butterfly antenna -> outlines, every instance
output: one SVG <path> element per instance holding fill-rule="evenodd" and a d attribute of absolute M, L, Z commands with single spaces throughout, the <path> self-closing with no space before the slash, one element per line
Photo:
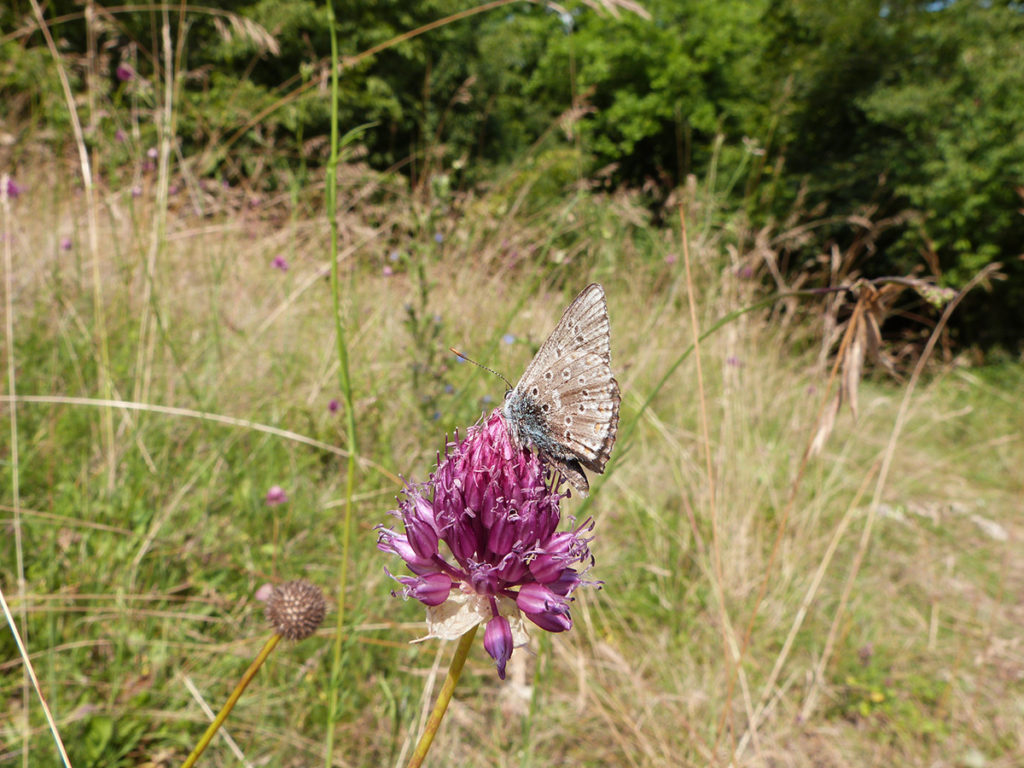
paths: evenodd
<path fill-rule="evenodd" d="M 505 377 L 500 373 L 490 368 L 479 363 L 460 352 L 453 347 L 449 347 L 449 351 L 456 355 L 456 356 L 473 364 L 482 369 L 492 373 L 502 379 L 506 384 L 509 390 L 513 390 L 513 387 L 506 377 Z"/>

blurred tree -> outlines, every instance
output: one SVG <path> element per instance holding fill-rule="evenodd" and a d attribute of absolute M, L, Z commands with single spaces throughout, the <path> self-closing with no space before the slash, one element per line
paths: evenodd
<path fill-rule="evenodd" d="M 442 167 L 455 185 L 486 181 L 498 167 L 520 168 L 543 153 L 561 170 L 533 193 L 556 194 L 580 172 L 617 184 L 642 185 L 660 199 L 692 172 L 705 179 L 724 217 L 742 207 L 753 224 L 791 219 L 796 205 L 831 216 L 799 256 L 813 257 L 834 241 L 842 247 L 858 236 L 847 220 L 870 206 L 878 217 L 914 209 L 910 223 L 886 232 L 860 268 L 870 276 L 923 268 L 958 286 L 985 263 L 1002 259 L 1010 279 L 965 314 L 959 327 L 966 341 L 1020 343 L 1024 335 L 1024 199 L 1024 7 L 1020 2 L 981 0 L 863 0 L 826 4 L 813 0 L 646 0 L 651 19 L 621 10 L 616 16 L 581 0 L 568 0 L 557 6 L 517 2 L 454 21 L 360 59 L 349 58 L 341 80 L 342 129 L 376 123 L 362 138 L 372 166 L 399 169 L 416 181 Z M 264 185 L 282 184 L 297 166 L 322 162 L 330 110 L 323 85 L 329 51 L 324 4 L 315 0 L 229 0 L 214 7 L 187 7 L 183 25 L 177 12 L 167 13 L 174 37 L 185 34 L 177 116 L 179 147 L 186 157 L 203 155 L 203 171 L 228 176 L 259 174 Z M 76 89 L 85 88 L 87 70 L 97 71 L 112 95 L 100 106 L 98 140 L 125 126 L 128 107 L 146 143 L 156 130 L 144 112 L 155 104 L 161 10 L 128 10 L 109 1 L 97 24 L 97 60 L 88 62 L 84 17 L 78 0 L 53 0 L 46 7 Z M 66 125 L 62 98 L 39 33 L 31 33 L 32 11 L 26 0 L 13 0 L 0 9 L 0 54 L 0 120 L 35 127 L 22 134 L 66 141 Z M 343 52 L 348 58 L 466 9 L 457 1 L 336 0 Z M 139 73 L 132 100 L 125 99 L 115 66 L 127 55 Z M 794 258 L 789 263 L 800 270 L 814 259 Z M 532 171 L 544 175 L 548 164 L 536 161 Z"/>
<path fill-rule="evenodd" d="M 1019 4 L 967 2 L 891 3 L 863 0 L 834 6 L 779 0 L 766 17 L 772 31 L 771 60 L 777 74 L 770 81 L 792 88 L 780 132 L 793 197 L 798 178 L 810 179 L 809 203 L 824 202 L 830 213 L 842 216 L 857 213 L 869 201 L 879 204 L 879 216 L 910 208 L 920 214 L 906 227 L 893 231 L 862 269 L 871 277 L 925 267 L 949 285 L 960 286 L 986 262 L 1002 260 L 1009 279 L 997 286 L 993 295 L 972 297 L 956 322 L 963 339 L 971 342 L 1020 344 L 1024 336 L 1024 218 L 1021 214 L 1024 175 L 1024 35 L 1024 9 Z M 850 240 L 837 226 L 825 236 Z"/>

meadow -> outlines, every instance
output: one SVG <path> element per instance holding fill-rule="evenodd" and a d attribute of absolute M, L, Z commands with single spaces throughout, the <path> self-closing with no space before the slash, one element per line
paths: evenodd
<path fill-rule="evenodd" d="M 946 325 L 963 295 L 933 287 L 940 262 L 874 283 L 860 272 L 887 227 L 924 225 L 910 213 L 873 219 L 855 207 L 815 221 L 818 203 L 781 192 L 787 150 L 678 123 L 674 148 L 640 102 L 600 113 L 573 89 L 572 109 L 531 135 L 545 111 L 498 121 L 510 154 L 469 170 L 465 160 L 487 120 L 467 109 L 475 75 L 433 64 L 478 55 L 476 29 L 453 22 L 496 7 L 480 71 L 504 82 L 500 53 L 568 43 L 573 20 L 524 3 L 405 12 L 404 4 L 377 4 L 378 17 L 339 20 L 367 50 L 344 61 L 351 87 L 330 119 L 348 134 L 314 137 L 341 56 L 318 15 L 315 37 L 272 33 L 238 14 L 151 17 L 134 7 L 49 19 L 34 1 L 0 37 L 15 64 L 3 70 L 26 123 L 0 130 L 0 250 L 4 314 L 0 457 L 0 696 L 0 766 L 180 766 L 274 631 L 265 616 L 267 586 L 304 578 L 326 594 L 327 618 L 311 637 L 274 646 L 197 764 L 215 766 L 403 766 L 410 762 L 457 644 L 428 639 L 422 603 L 394 596 L 405 565 L 376 546 L 406 485 L 425 482 L 451 441 L 501 405 L 506 383 L 451 353 L 452 346 L 515 382 L 574 296 L 592 281 L 603 284 L 610 316 L 612 368 L 622 394 L 618 436 L 604 475 L 590 474 L 591 496 L 562 500 L 563 528 L 593 524 L 588 585 L 573 592 L 571 631 L 534 631 L 501 681 L 478 633 L 426 766 L 942 766 L 1008 768 L 1024 764 L 1024 572 L 1020 509 L 1024 491 L 1024 368 L 1008 354 L 987 364 Z M 987 259 L 1013 237 L 1013 172 L 999 153 L 993 197 L 975 196 L 963 219 L 934 216 L 970 259 L 953 260 L 973 299 L 995 283 Z M 697 155 L 662 198 L 587 165 L 626 146 L 575 130 L 589 113 L 622 126 L 633 151 L 634 173 L 652 143 L 669 156 Z M 748 48 L 745 35 L 711 35 L 721 22 L 771 42 L 819 19 L 720 17 L 696 3 L 694 36 L 743 83 L 769 81 L 715 44 Z M 373 55 L 429 34 L 447 35 L 448 60 L 409 44 L 395 60 L 437 72 L 436 93 L 398 89 L 406 67 L 362 67 Z M 499 117 L 520 112 L 529 92 L 509 80 L 496 102 L 474 97 Z M 394 163 L 368 125 L 391 113 L 405 134 L 387 152 L 413 154 Z M 603 19 L 647 25 L 651 16 L 631 2 L 606 0 Z M 975 302 L 972 317 L 999 316 L 997 339 L 1011 336 L 1014 307 Z M 261 5 L 254 12 L 303 25 L 304 5 Z M 315 61 L 280 87 L 250 76 Z M 974 217 L 996 222 L 979 247 L 961 237 Z M 915 182 L 953 207 L 960 192 L 921 177 Z M 920 296 L 885 326 L 895 289 Z M 982 184 L 951 160 L 931 164 L 963 184 Z M 663 22 L 659 42 L 689 61 L 690 51 Z M 798 119 L 795 145 L 815 161 L 820 153 Z M 693 112 L 706 118 L 741 90 L 737 85 Z M 235 78 L 217 82 L 208 63 L 186 68 L 207 54 Z M 829 56 L 817 64 L 858 78 L 861 70 Z M 580 43 L 607 35 L 602 22 L 578 28 Z M 889 22 L 875 7 L 858 6 L 873 30 Z M 673 24 L 692 26 L 667 3 L 651 5 Z M 860 37 L 830 20 L 823 25 L 860 49 Z M 622 54 L 662 55 L 621 37 Z M 995 49 L 985 54 L 1016 79 L 1012 61 Z M 531 51 L 560 78 L 560 58 Z M 794 253 L 816 253 L 805 269 L 786 262 Z M 912 152 L 891 167 L 920 167 Z M 244 63 L 244 43 L 262 46 Z M 858 166 L 875 190 L 871 164 Z"/>
<path fill-rule="evenodd" d="M 807 454 L 835 385 L 820 328 L 770 305 L 739 315 L 764 297 L 747 255 L 724 249 L 715 230 L 693 225 L 685 253 L 677 229 L 654 229 L 628 198 L 578 194 L 537 214 L 509 212 L 501 194 L 426 201 L 351 165 L 341 185 L 339 281 L 357 435 L 351 549 L 342 557 L 347 444 L 330 289 L 327 222 L 286 199 L 264 199 L 226 188 L 171 191 L 162 206 L 155 172 L 136 188 L 102 189 L 95 221 L 101 247 L 90 257 L 84 199 L 67 166 L 43 163 L 4 209 L 5 330 L 3 591 L 73 766 L 175 765 L 183 759 L 268 634 L 258 588 L 301 576 L 322 587 L 336 607 L 340 572 L 347 574 L 340 657 L 334 659 L 335 610 L 313 638 L 278 647 L 228 719 L 226 740 L 214 740 L 201 764 L 322 765 L 326 731 L 334 729 L 332 765 L 401 765 L 410 752 L 455 643 L 409 643 L 425 634 L 422 605 L 389 596 L 403 564 L 376 551 L 374 525 L 389 523 L 403 479 L 424 481 L 446 439 L 501 403 L 503 382 L 451 356 L 450 344 L 515 379 L 580 287 L 599 280 L 607 292 L 612 330 L 612 365 L 624 396 L 613 461 L 588 500 L 563 501 L 564 514 L 595 518 L 591 577 L 604 586 L 576 591 L 571 632 L 534 635 L 529 652 L 516 651 L 504 683 L 477 641 L 428 765 L 915 765 L 1014 766 L 1024 761 L 1024 660 L 1020 635 L 1024 561 L 1019 555 L 1024 419 L 1019 366 L 982 369 L 936 359 L 912 382 L 870 372 L 861 384 L 856 418 L 845 404 L 820 452 Z M 0 671 L 7 714 L 0 720 L 1 764 L 57 765 L 54 743 L 10 632 L 3 633 Z M 272 485 L 284 490 L 285 502 L 267 503 Z M 687 220 L 704 221 L 696 194 Z"/>

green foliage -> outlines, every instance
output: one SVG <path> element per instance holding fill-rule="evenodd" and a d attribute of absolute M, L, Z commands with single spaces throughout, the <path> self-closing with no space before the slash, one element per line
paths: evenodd
<path fill-rule="evenodd" d="M 23 137 L 47 136 L 52 140 L 67 137 L 71 125 L 60 84 L 52 65 L 52 58 L 46 48 L 40 46 L 26 47 L 15 41 L 9 40 L 0 45 L 0 122 L 11 127 L 21 124 Z M 73 81 L 74 86 L 80 86 L 79 82 Z"/>
<path fill-rule="evenodd" d="M 829 5 L 803 0 L 651 0 L 642 5 L 651 16 L 602 12 L 582 0 L 565 4 L 563 14 L 541 4 L 515 3 L 443 24 L 396 44 L 396 38 L 467 9 L 455 0 L 346 2 L 336 6 L 344 62 L 339 104 L 341 128 L 374 124 L 361 138 L 363 157 L 373 167 L 400 169 L 417 187 L 441 173 L 454 190 L 492 181 L 507 169 L 536 171 L 525 205 L 536 211 L 563 197 L 582 179 L 597 177 L 607 185 L 644 185 L 655 207 L 691 173 L 706 179 L 717 212 L 708 225 L 727 229 L 736 210 L 755 226 L 825 217 L 782 263 L 801 270 L 835 243 L 842 250 L 860 235 L 850 216 L 886 217 L 912 210 L 907 222 L 886 232 L 855 268 L 868 276 L 928 271 L 950 286 L 961 286 L 986 263 L 1000 259 L 1009 278 L 990 297 L 969 300 L 954 329 L 964 342 L 1014 344 L 1024 329 L 1023 188 L 1024 177 L 1024 13 L 1018 3 L 858 1 Z M 183 57 L 175 61 L 177 150 L 200 172 L 275 188 L 302 189 L 308 169 L 326 162 L 328 41 L 325 5 L 311 0 L 236 0 L 216 8 L 188 7 L 182 23 L 175 12 L 166 15 L 173 41 L 184 36 Z M 129 179 L 154 141 L 161 95 L 158 26 L 165 18 L 110 5 L 110 18 L 95 29 L 97 58 L 90 62 L 82 7 L 73 0 L 58 0 L 47 6 L 74 91 L 83 93 L 86 71 L 95 71 L 93 99 L 78 99 L 79 110 L 96 103 L 98 128 L 87 140 L 107 149 L 106 176 Z M 40 36 L 18 21 L 32 10 L 21 1 L 0 12 L 3 29 L 26 29 L 4 38 L 0 67 L 0 117 L 25 127 L 22 136 L 64 147 L 68 121 L 54 67 Z M 119 63 L 130 62 L 138 78 L 120 83 L 114 72 Z"/>
<path fill-rule="evenodd" d="M 764 49 L 766 35 L 755 22 L 763 4 L 755 0 L 736 0 L 714 4 L 665 0 L 645 5 L 654 17 L 651 22 L 632 15 L 619 19 L 593 14 L 581 15 L 579 31 L 562 42 L 562 47 L 575 46 L 578 72 L 577 91 L 582 94 L 593 93 L 589 100 L 596 109 L 584 125 L 589 147 L 600 163 L 622 162 L 622 178 L 636 180 L 651 176 L 681 181 L 685 174 L 707 170 L 716 136 L 721 133 L 738 138 L 758 127 L 758 93 L 751 89 L 752 54 Z"/>
<path fill-rule="evenodd" d="M 856 655 L 851 654 L 839 658 L 835 684 L 835 700 L 826 715 L 833 717 L 841 717 L 854 722 L 869 722 L 878 739 L 891 742 L 941 739 L 948 736 L 949 728 L 946 722 L 950 683 L 942 678 L 942 671 L 937 669 L 929 673 L 924 665 L 902 669 L 894 669 L 892 654 L 883 648 L 876 648 L 868 644 Z"/>
<path fill-rule="evenodd" d="M 1017 128 L 1024 119 L 1024 15 L 1018 7 L 958 2 L 940 6 L 906 3 L 893 6 L 864 1 L 825 9 L 799 3 L 778 4 L 770 17 L 776 42 L 778 78 L 791 93 L 780 132 L 792 176 L 811 179 L 810 205 L 823 201 L 829 213 L 842 217 L 857 213 L 870 203 L 884 216 L 907 208 L 917 213 L 911 224 L 893 233 L 863 269 L 870 276 L 925 268 L 941 276 L 946 285 L 961 286 L 989 261 L 1004 260 L 1009 278 L 992 297 L 973 300 L 958 326 L 967 339 L 982 342 L 1019 340 L 1024 318 L 1024 267 L 1018 258 L 1024 236 L 1019 188 L 1024 184 L 1024 139 Z M 826 235 L 848 243 L 850 236 L 836 226 Z"/>

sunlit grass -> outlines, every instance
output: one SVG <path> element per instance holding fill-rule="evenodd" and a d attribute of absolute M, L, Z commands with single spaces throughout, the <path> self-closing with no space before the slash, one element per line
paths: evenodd
<path fill-rule="evenodd" d="M 819 680 L 815 676 L 859 542 L 871 488 L 901 394 L 899 384 L 880 378 L 864 383 L 857 421 L 843 410 L 824 453 L 798 472 L 828 385 L 812 348 L 816 328 L 776 325 L 762 313 L 744 314 L 701 344 L 710 445 L 703 446 L 693 358 L 686 359 L 641 415 L 640 406 L 693 339 L 681 253 L 671 234 L 649 229 L 627 200 L 580 196 L 521 219 L 505 215 L 500 191 L 430 218 L 399 192 L 367 195 L 355 181 L 347 189 L 339 267 L 359 308 L 348 337 L 360 446 L 355 483 L 355 526 L 336 762 L 364 766 L 394 765 L 416 739 L 425 693 L 453 649 L 408 642 L 424 634 L 421 605 L 393 600 L 372 529 L 394 505 L 398 476 L 424 480 L 446 437 L 500 403 L 505 385 L 445 352 L 452 344 L 514 380 L 575 293 L 593 279 L 605 284 L 611 318 L 613 366 L 623 393 L 622 423 L 613 463 L 585 511 L 597 518 L 593 577 L 605 588 L 578 592 L 572 632 L 535 642 L 536 655 L 515 654 L 506 684 L 476 646 L 431 756 L 435 765 L 725 765 L 735 750 L 740 765 L 930 764 L 980 756 L 1007 767 L 1024 756 L 1018 610 L 1024 571 L 1018 552 L 1024 422 L 1019 406 L 1021 371 L 936 370 L 915 394 L 865 558 Z M 55 398 L 101 398 L 89 262 L 81 250 L 82 205 L 71 190 L 39 183 L 11 203 L 13 339 L 4 339 L 22 397 L 17 405 L 21 526 L 31 658 L 75 765 L 181 762 L 207 724 L 192 689 L 216 710 L 266 636 L 258 587 L 303 576 L 331 591 L 338 565 L 345 456 L 257 426 L 273 427 L 331 446 L 344 446 L 342 417 L 328 406 L 338 396 L 325 222 L 243 206 L 202 220 L 174 204 L 147 300 L 143 275 L 155 198 L 111 189 L 100 218 L 102 295 L 114 400 L 143 403 L 141 411 Z M 252 762 L 302 766 L 321 762 L 333 621 L 318 636 L 277 650 L 231 715 L 226 729 Z M 691 243 L 700 330 L 760 298 L 754 281 L 740 276 L 711 229 Z M 51 764 L 54 749 L 35 701 L 22 701 L 21 664 L 6 633 L 0 683 L 11 711 L 31 706 L 30 764 Z M 5 596 L 17 603 L 14 538 L 0 542 Z M 0 722 L 3 762 L 19 759 L 23 737 L 11 718 Z M 114 416 L 114 484 L 108 491 L 102 414 Z M 207 765 L 236 764 L 227 746 L 216 741 L 203 758 Z M 11 529 L 11 465 L 4 465 L 4 528 Z M 223 421 L 144 409 L 147 404 L 215 414 Z M 141 317 L 152 317 L 151 351 L 139 355 Z M 790 633 L 793 639 L 772 690 L 763 689 Z M 289 502 L 269 507 L 264 498 L 273 484 L 285 488 Z M 714 567 L 710 488 L 717 517 L 720 569 Z M 65 175 L 41 166 L 38 179 Z"/>

